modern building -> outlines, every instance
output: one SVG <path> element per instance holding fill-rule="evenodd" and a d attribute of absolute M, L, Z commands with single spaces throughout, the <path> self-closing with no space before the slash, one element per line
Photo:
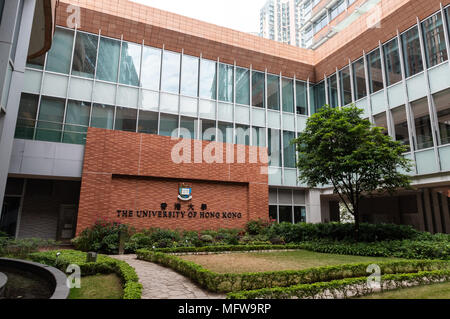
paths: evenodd
<path fill-rule="evenodd" d="M 330 188 L 311 188 L 298 182 L 295 148 L 289 143 L 304 129 L 308 117 L 325 104 L 340 107 L 354 103 L 374 125 L 385 127 L 388 134 L 410 148 L 404 155 L 414 163 L 412 190 L 368 198 L 362 203 L 363 221 L 401 223 L 432 232 L 450 232 L 450 124 L 449 1 L 428 0 L 355 1 L 353 5 L 363 7 L 348 25 L 313 49 L 304 49 L 206 23 L 124 0 L 91 2 L 71 0 L 61 0 L 56 13 L 56 28 L 51 49 L 41 58 L 29 59 L 25 69 L 21 98 L 10 132 L 15 135 L 11 146 L 0 150 L 12 154 L 0 164 L 9 166 L 0 227 L 18 237 L 37 237 L 69 239 L 99 219 L 118 220 L 140 228 L 157 227 L 195 229 L 243 226 L 248 220 L 260 218 L 291 222 L 325 222 L 339 220 L 338 200 Z"/>

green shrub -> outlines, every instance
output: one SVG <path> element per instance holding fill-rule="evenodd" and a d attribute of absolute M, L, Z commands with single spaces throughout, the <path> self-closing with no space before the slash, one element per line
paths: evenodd
<path fill-rule="evenodd" d="M 294 285 L 289 287 L 280 287 L 228 293 L 227 299 L 289 299 L 293 298 L 304 299 L 308 299 L 312 298 L 316 299 L 333 297 L 334 298 L 343 298 L 364 296 L 375 292 L 373 287 L 368 286 L 367 276 L 357 278 L 349 278 L 327 282 L 320 282 L 309 284 Z M 423 285 L 450 280 L 450 270 L 423 271 L 415 273 L 399 274 L 389 274 L 381 277 L 381 291 L 409 287 L 413 285 Z"/>
<path fill-rule="evenodd" d="M 80 267 L 82 276 L 96 275 L 100 273 L 103 274 L 107 274 L 114 273 L 118 275 L 122 282 L 124 290 L 124 294 L 123 299 L 140 299 L 142 292 L 142 286 L 138 281 L 139 279 L 133 267 L 132 267 L 125 262 L 103 255 L 98 255 L 97 262 L 93 263 L 86 263 L 86 253 L 72 250 L 60 250 L 61 254 L 57 257 L 57 251 L 49 251 L 29 254 L 29 256 L 33 261 L 52 266 L 57 268 L 64 272 L 70 264 L 76 264 Z"/>
<path fill-rule="evenodd" d="M 125 241 L 128 241 L 134 230 L 127 225 L 116 222 L 114 222 L 99 220 L 91 227 L 84 229 L 79 236 L 72 240 L 73 245 L 79 250 L 87 252 L 88 251 L 92 251 L 110 254 L 117 254 L 119 247 L 119 236 L 122 231 L 125 235 Z"/>
<path fill-rule="evenodd" d="M 187 261 L 176 256 L 149 250 L 142 249 L 137 251 L 138 259 L 154 262 L 173 269 L 183 275 L 188 277 L 203 287 L 214 292 L 227 292 L 275 287 L 285 287 L 300 284 L 335 280 L 352 277 L 359 277 L 367 275 L 367 267 L 372 263 L 365 263 L 344 265 L 328 266 L 295 271 L 282 271 L 251 273 L 229 274 L 219 274 L 208 270 L 192 262 Z M 450 262 L 446 261 L 414 260 L 409 261 L 402 261 L 384 262 L 378 263 L 383 274 L 410 273 L 408 272 L 427 271 L 445 269 L 450 269 Z M 216 249 L 221 247 L 214 246 Z M 209 249 L 215 249 L 210 246 Z"/>
<path fill-rule="evenodd" d="M 246 225 L 245 229 L 249 235 L 261 235 L 267 233 L 267 231 L 271 224 L 270 222 L 260 219 L 257 220 L 249 221 Z"/>
<path fill-rule="evenodd" d="M 20 258 L 24 259 L 31 253 L 35 252 L 41 249 L 52 249 L 58 245 L 57 241 L 37 238 L 20 239 L 16 239 L 5 237 L 0 237 L 0 256 L 4 256 L 16 258 Z"/>
<path fill-rule="evenodd" d="M 153 243 L 149 235 L 144 233 L 137 233 L 133 235 L 132 235 L 129 240 L 125 245 L 125 251 L 131 253 L 136 251 L 137 249 L 146 248 L 152 247 Z"/>

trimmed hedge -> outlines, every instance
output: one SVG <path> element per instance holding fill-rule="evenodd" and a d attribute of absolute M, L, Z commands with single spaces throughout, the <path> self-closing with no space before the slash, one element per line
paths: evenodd
<path fill-rule="evenodd" d="M 365 256 L 394 257 L 409 259 L 435 259 L 450 260 L 450 241 L 415 241 L 405 240 L 403 241 L 389 241 L 370 243 L 329 242 L 331 241 L 306 242 L 298 245 L 303 249 L 324 253 L 351 255 Z"/>
<path fill-rule="evenodd" d="M 165 248 L 156 248 L 151 251 L 157 252 L 168 253 L 194 253 L 209 252 L 213 253 L 245 251 L 246 252 L 251 251 L 274 250 L 294 250 L 303 248 L 303 244 L 288 244 L 284 245 L 228 245 L 214 246 L 192 247 L 187 247 Z"/>
<path fill-rule="evenodd" d="M 363 296 L 377 292 L 367 284 L 367 277 L 360 277 L 358 278 L 349 278 L 341 280 L 336 280 L 328 282 L 321 282 L 309 284 L 303 284 L 286 287 L 269 288 L 256 290 L 235 292 L 227 294 L 227 299 L 322 299 L 329 298 L 338 299 Z M 383 291 L 419 285 L 429 284 L 446 281 L 450 281 L 450 270 L 437 270 L 435 271 L 422 271 L 417 273 L 399 274 L 389 274 L 381 277 L 381 291 Z"/>
<path fill-rule="evenodd" d="M 142 292 L 142 285 L 139 283 L 139 279 L 133 267 L 132 267 L 125 262 L 103 255 L 98 255 L 97 262 L 93 263 L 86 263 L 86 253 L 73 250 L 60 250 L 61 255 L 57 258 L 56 253 L 59 251 L 49 251 L 29 254 L 29 256 L 33 261 L 53 266 L 65 272 L 69 264 L 77 264 L 80 268 L 83 276 L 94 275 L 99 273 L 106 274 L 114 273 L 118 275 L 122 281 L 124 290 L 124 294 L 123 299 L 140 299 Z"/>
<path fill-rule="evenodd" d="M 280 287 L 286 287 L 301 284 L 328 281 L 352 277 L 359 277 L 367 275 L 366 268 L 373 263 L 366 263 L 342 265 L 320 267 L 302 270 L 231 274 L 221 274 L 210 271 L 195 263 L 187 261 L 176 256 L 144 249 L 137 251 L 138 259 L 157 263 L 170 268 L 189 278 L 203 287 L 213 292 L 232 292 L 265 288 Z M 450 269 L 450 262 L 446 261 L 418 260 L 413 260 L 409 261 L 398 261 L 377 263 L 381 268 L 382 273 L 387 274 L 405 273 L 446 269 Z"/>

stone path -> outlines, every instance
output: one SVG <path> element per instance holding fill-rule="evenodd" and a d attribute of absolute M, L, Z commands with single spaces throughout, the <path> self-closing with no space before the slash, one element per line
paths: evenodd
<path fill-rule="evenodd" d="M 138 260 L 135 255 L 122 255 L 120 256 L 111 256 L 111 257 L 125 261 L 136 270 L 140 282 L 143 286 L 142 299 L 224 299 L 226 295 L 213 293 L 204 290 L 198 286 L 189 279 L 168 268 L 146 261 Z"/>

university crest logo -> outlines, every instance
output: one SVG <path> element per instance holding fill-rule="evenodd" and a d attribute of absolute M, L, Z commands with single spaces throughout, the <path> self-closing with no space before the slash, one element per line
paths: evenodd
<path fill-rule="evenodd" d="M 183 201 L 190 201 L 192 198 L 192 187 L 189 186 L 183 183 L 184 184 L 180 184 L 179 189 L 179 193 L 178 198 Z"/>

